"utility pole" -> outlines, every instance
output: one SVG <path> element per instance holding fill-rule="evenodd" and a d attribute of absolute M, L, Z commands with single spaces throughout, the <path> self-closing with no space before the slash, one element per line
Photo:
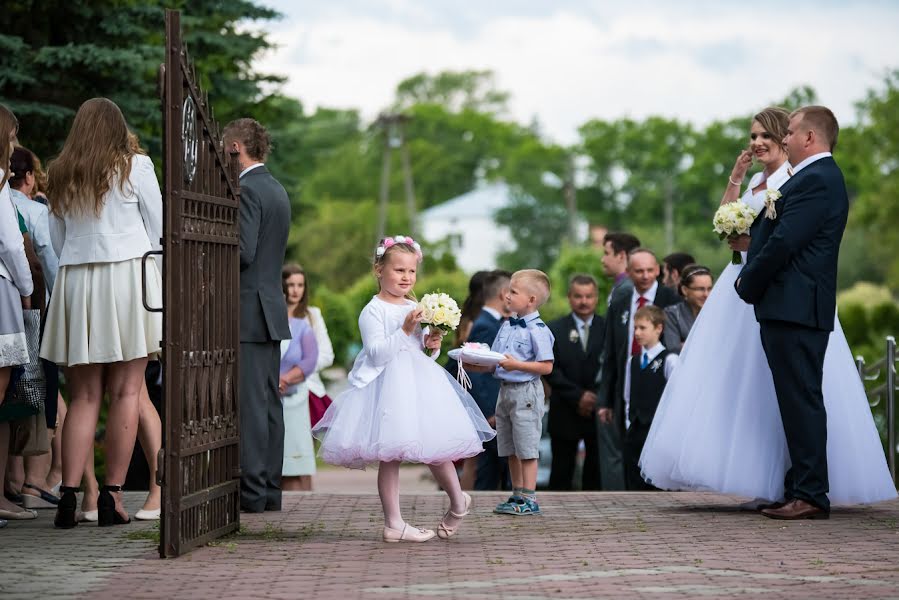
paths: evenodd
<path fill-rule="evenodd" d="M 673 179 L 673 174 L 668 174 L 665 179 L 664 188 L 664 226 L 666 249 L 666 253 L 671 254 L 674 250 L 674 232 Z"/>
<path fill-rule="evenodd" d="M 574 155 L 570 155 L 567 160 L 566 170 L 563 181 L 563 193 L 568 215 L 568 229 L 569 243 L 573 246 L 577 244 L 578 240 L 578 226 L 576 196 Z"/>
<path fill-rule="evenodd" d="M 405 126 L 412 118 L 406 115 L 396 113 L 394 114 L 381 114 L 376 121 L 377 125 L 381 127 L 385 136 L 385 142 L 380 185 L 378 223 L 378 240 L 386 236 L 387 216 L 387 209 L 389 197 L 391 162 L 391 156 L 394 148 L 399 148 L 403 172 L 406 208 L 410 224 L 409 235 L 418 240 L 416 205 L 414 194 L 414 186 L 408 148 L 405 137 Z"/>

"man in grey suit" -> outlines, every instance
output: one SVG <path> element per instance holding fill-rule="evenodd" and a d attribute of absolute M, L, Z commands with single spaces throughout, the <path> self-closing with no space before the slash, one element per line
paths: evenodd
<path fill-rule="evenodd" d="M 239 385 L 240 423 L 241 509 L 247 512 L 281 509 L 281 478 L 284 444 L 283 410 L 278 389 L 281 340 L 290 338 L 286 304 L 282 289 L 281 275 L 291 219 L 289 198 L 283 187 L 269 172 L 263 163 L 270 149 L 270 136 L 264 128 L 253 119 L 243 118 L 231 122 L 224 128 L 223 141 L 227 151 L 236 151 L 240 170 L 240 381 Z"/>

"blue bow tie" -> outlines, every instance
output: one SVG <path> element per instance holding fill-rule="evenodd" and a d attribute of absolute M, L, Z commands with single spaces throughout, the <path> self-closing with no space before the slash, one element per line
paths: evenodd
<path fill-rule="evenodd" d="M 526 321 L 522 318 L 517 318 L 511 317 L 509 320 L 509 324 L 513 327 L 518 326 L 523 328 L 527 327 Z"/>

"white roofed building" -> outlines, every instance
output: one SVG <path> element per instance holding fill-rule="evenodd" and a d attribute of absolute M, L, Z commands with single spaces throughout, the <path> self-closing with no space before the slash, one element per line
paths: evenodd
<path fill-rule="evenodd" d="M 488 184 L 425 210 L 419 214 L 419 225 L 423 238 L 432 244 L 449 237 L 450 246 L 459 267 L 467 273 L 497 268 L 496 261 L 500 252 L 514 248 L 516 244 L 508 228 L 496 224 L 494 218 L 497 211 L 512 204 L 515 193 L 511 187 L 503 182 Z"/>

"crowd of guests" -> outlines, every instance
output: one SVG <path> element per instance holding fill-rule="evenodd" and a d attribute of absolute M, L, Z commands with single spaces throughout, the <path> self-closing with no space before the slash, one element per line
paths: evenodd
<path fill-rule="evenodd" d="M 602 267 L 612 286 L 608 297 L 599 298 L 600 285 L 592 275 L 576 274 L 570 278 L 567 293 L 571 313 L 547 324 L 554 337 L 552 372 L 542 378 L 549 405 L 547 430 L 551 446 L 550 490 L 649 490 L 636 465 L 666 381 L 678 364 L 678 355 L 713 286 L 713 275 L 687 252 L 671 253 L 660 262 L 652 251 L 641 246 L 638 238 L 626 232 L 609 232 L 602 239 Z M 511 273 L 498 270 L 478 272 L 472 277 L 455 343 L 478 342 L 492 345 L 502 322 L 510 316 L 508 297 Z M 463 489 L 481 490 L 512 489 L 505 459 L 497 456 L 496 440 L 485 443 L 483 454 L 465 460 L 461 468 Z M 491 425 L 495 425 L 495 410 L 500 383 L 492 374 L 470 373 L 471 393 Z M 445 366 L 453 374 L 458 366 L 451 359 Z M 580 480 L 574 481 L 580 464 Z"/>
<path fill-rule="evenodd" d="M 141 273 L 141 256 L 162 246 L 162 197 L 154 168 L 114 102 L 98 97 L 81 105 L 62 149 L 44 171 L 37 156 L 19 143 L 19 135 L 35 135 L 7 107 L 0 105 L 0 307 L 0 477 L 5 487 L 0 502 L 0 528 L 12 521 L 36 519 L 41 509 L 55 510 L 54 526 L 67 529 L 88 521 L 107 526 L 160 518 L 161 490 L 156 483 L 156 462 L 161 443 L 161 370 L 158 360 L 162 335 L 161 315 L 144 310 L 144 303 L 160 307 L 162 292 L 161 266 L 152 260 Z M 332 364 L 334 355 L 321 310 L 308 304 L 309 290 L 303 268 L 294 264 L 283 265 L 290 206 L 285 191 L 263 167 L 270 143 L 267 131 L 252 119 L 241 119 L 226 126 L 224 141 L 238 149 L 241 166 L 241 394 L 242 465 L 241 508 L 251 511 L 280 509 L 280 490 L 310 490 L 316 467 L 310 428 L 331 403 L 318 372 Z M 142 508 L 130 516 L 121 501 L 124 485 L 149 491 Z M 105 483 L 100 486 L 94 471 L 95 438 L 102 437 L 105 447 Z M 98 423 L 104 399 L 109 402 L 104 433 L 98 437 Z"/>
<path fill-rule="evenodd" d="M 152 163 L 140 147 L 116 104 L 98 97 L 81 105 L 62 149 L 45 173 L 37 156 L 19 143 L 19 133 L 36 136 L 6 106 L 0 106 L 0 185 L 0 396 L 0 476 L 5 486 L 0 505 L 0 527 L 10 520 L 34 520 L 39 509 L 56 509 L 55 525 L 68 529 L 82 522 L 96 522 L 101 526 L 130 522 L 120 494 L 139 438 L 148 472 L 142 488 L 150 491 L 136 519 L 158 520 L 162 495 L 155 482 L 156 458 L 162 439 L 159 413 L 150 399 L 150 390 L 158 387 L 158 364 L 148 368 L 160 349 L 161 317 L 144 310 L 141 297 L 141 256 L 160 245 L 162 222 L 161 193 Z M 99 486 L 94 471 L 94 443 L 103 396 L 110 398 L 105 433 L 105 485 Z M 147 302 L 158 305 L 162 296 L 159 266 L 151 262 L 145 278 Z M 67 401 L 59 391 L 63 373 Z M 84 485 L 80 504 L 75 494 Z"/>

